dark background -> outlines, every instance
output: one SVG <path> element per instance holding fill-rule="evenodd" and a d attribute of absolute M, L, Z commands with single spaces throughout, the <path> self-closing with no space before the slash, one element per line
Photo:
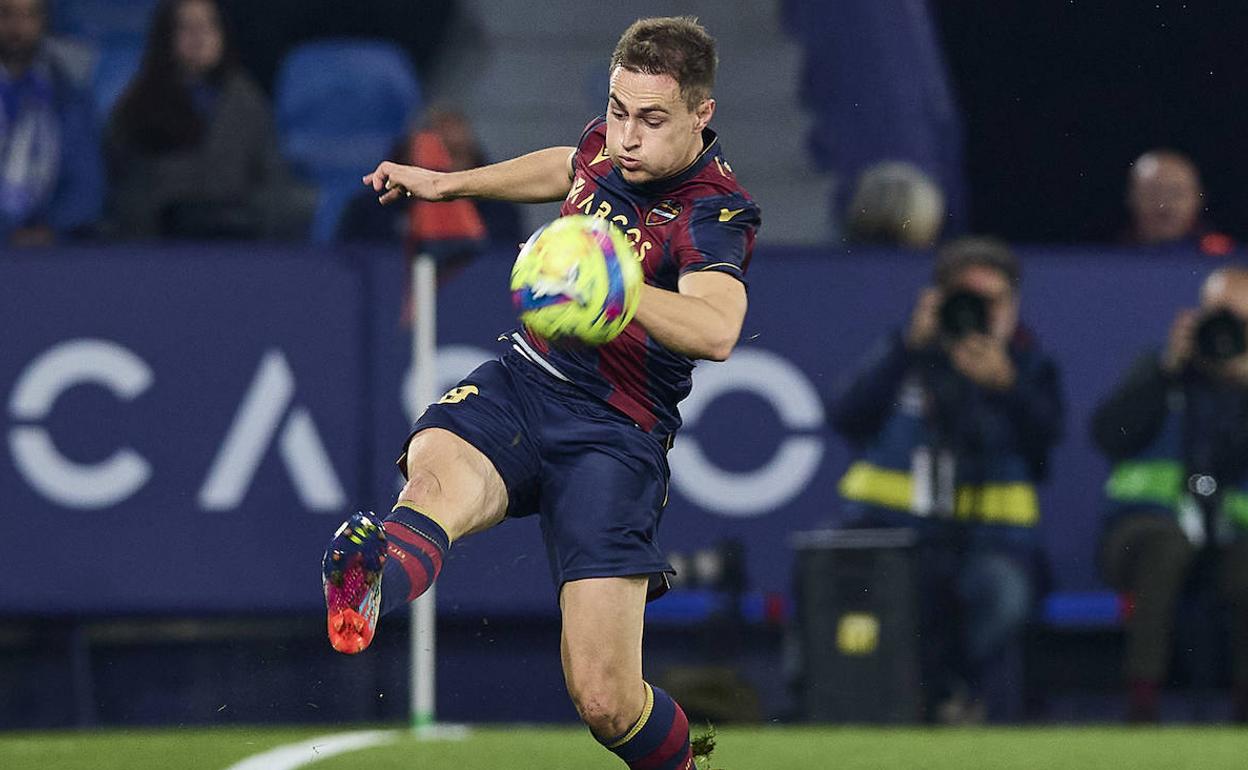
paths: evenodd
<path fill-rule="evenodd" d="M 1248 3 L 1159 0 L 976 2 L 937 0 L 933 4 L 965 122 L 967 177 L 973 230 L 992 232 L 1016 241 L 1115 241 L 1124 226 L 1125 175 L 1131 161 L 1148 148 L 1166 146 L 1188 153 L 1202 172 L 1207 194 L 1207 222 L 1243 241 L 1248 235 L 1248 158 L 1241 148 L 1248 110 L 1243 88 L 1248 68 Z"/>
<path fill-rule="evenodd" d="M 322 37 L 387 38 L 404 47 L 410 54 L 419 72 L 428 72 L 435 64 L 457 10 L 454 0 L 431 2 L 423 0 L 368 0 L 364 2 L 346 2 L 334 0 L 220 0 L 234 41 L 244 64 L 266 89 L 271 91 L 277 67 L 283 56 L 298 43 Z"/>
<path fill-rule="evenodd" d="M 1017 242 L 1117 241 L 1125 225 L 1125 179 L 1130 163 L 1148 148 L 1169 147 L 1189 154 L 1201 171 L 1207 195 L 1206 223 L 1243 241 L 1248 239 L 1248 157 L 1239 147 L 1248 124 L 1248 101 L 1241 89 L 1248 72 L 1248 3 L 1165 0 L 1041 0 L 1037 2 L 930 0 L 965 124 L 965 159 L 972 230 L 993 233 Z M 269 89 L 281 56 L 297 43 L 323 35 L 388 37 L 405 46 L 420 71 L 433 69 L 458 16 L 457 3 L 372 0 L 345 14 L 337 0 L 223 0 L 244 64 Z"/>

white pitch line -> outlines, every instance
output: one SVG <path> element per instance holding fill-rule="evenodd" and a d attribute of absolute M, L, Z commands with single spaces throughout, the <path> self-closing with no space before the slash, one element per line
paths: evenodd
<path fill-rule="evenodd" d="M 291 770 L 339 754 L 355 751 L 390 742 L 398 738 L 399 730 L 378 730 L 335 734 L 317 737 L 293 744 L 284 745 L 250 757 L 230 766 L 225 770 Z"/>

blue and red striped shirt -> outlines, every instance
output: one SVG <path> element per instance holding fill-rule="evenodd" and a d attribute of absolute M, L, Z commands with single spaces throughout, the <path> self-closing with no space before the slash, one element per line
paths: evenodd
<path fill-rule="evenodd" d="M 663 290 L 678 291 L 678 279 L 686 273 L 713 270 L 729 274 L 744 282 L 760 220 L 760 209 L 738 183 L 713 131 L 704 130 L 704 149 L 694 163 L 676 175 L 640 186 L 625 181 L 606 153 L 606 119 L 601 116 L 590 123 L 582 135 L 573 162 L 573 185 L 561 208 L 561 215 L 585 214 L 607 219 L 623 230 L 638 253 L 646 282 Z M 524 329 L 522 341 L 539 363 L 607 402 L 647 431 L 671 434 L 681 426 L 678 405 L 690 392 L 694 361 L 652 339 L 641 325 L 633 321 L 614 341 L 598 347 L 555 347 Z"/>

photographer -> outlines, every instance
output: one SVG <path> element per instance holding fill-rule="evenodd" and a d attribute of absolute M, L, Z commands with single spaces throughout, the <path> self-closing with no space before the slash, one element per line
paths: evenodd
<path fill-rule="evenodd" d="M 921 642 L 928 717 L 939 722 L 979 721 L 983 716 L 980 687 L 987 667 L 1015 642 L 1037 595 L 1039 509 L 1035 485 L 1044 478 L 1049 451 L 1060 435 L 1063 412 L 1056 367 L 1018 322 L 1020 268 L 1016 257 L 1003 243 L 982 237 L 953 241 L 938 253 L 933 286 L 922 291 L 906 329 L 889 334 L 839 391 L 831 406 L 831 423 L 852 445 L 857 455 L 839 484 L 844 514 L 852 527 L 912 527 L 919 535 L 918 563 Z"/>
<path fill-rule="evenodd" d="M 1131 594 L 1135 605 L 1126 622 L 1125 674 L 1128 685 L 1128 718 L 1133 721 L 1156 721 L 1159 717 L 1159 689 L 1168 674 L 1176 607 L 1195 567 L 1208 566 L 1221 598 L 1231 606 L 1236 721 L 1248 721 L 1248 531 L 1248 355 L 1245 344 L 1245 321 L 1248 317 L 1248 269 L 1236 268 L 1215 271 L 1202 286 L 1200 310 L 1183 310 L 1174 318 L 1164 352 L 1144 356 L 1093 415 L 1093 439 L 1114 465 L 1107 487 L 1108 509 L 1099 553 L 1102 572 L 1109 585 Z"/>

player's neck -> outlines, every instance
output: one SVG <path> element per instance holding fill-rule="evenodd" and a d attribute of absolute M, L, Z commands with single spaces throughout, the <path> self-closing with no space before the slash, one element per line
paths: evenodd
<path fill-rule="evenodd" d="M 679 176 L 687 171 L 696 164 L 710 146 L 710 142 L 704 132 L 701 132 L 697 143 L 691 147 L 690 153 L 686 157 L 685 162 L 679 165 L 676 170 L 663 179 L 670 179 Z"/>

